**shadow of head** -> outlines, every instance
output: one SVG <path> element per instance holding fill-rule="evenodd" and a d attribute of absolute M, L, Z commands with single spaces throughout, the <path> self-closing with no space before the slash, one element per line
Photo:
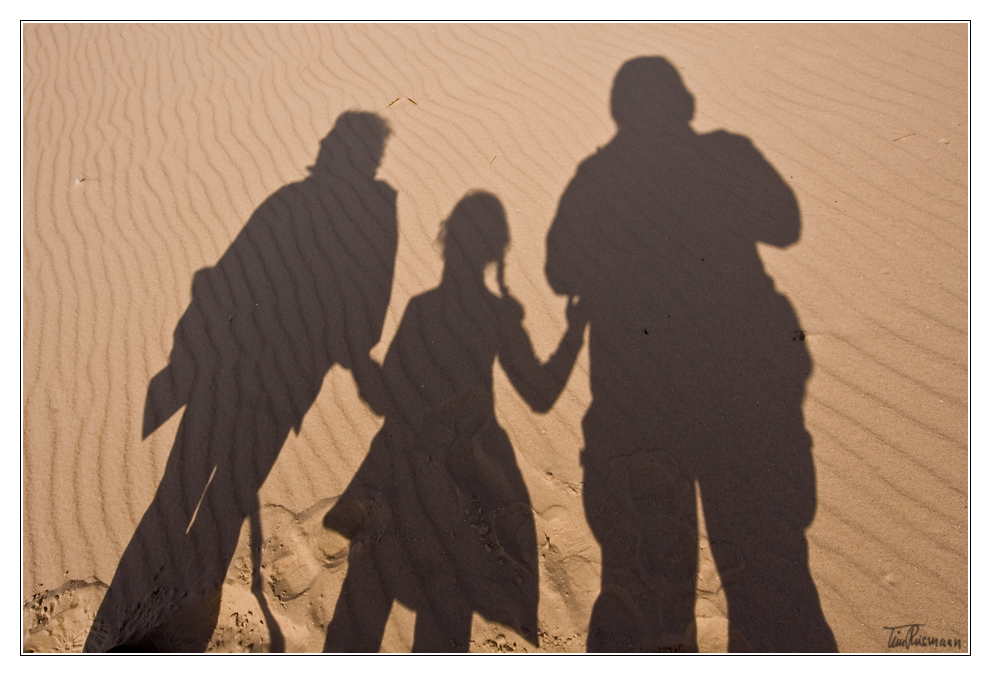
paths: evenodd
<path fill-rule="evenodd" d="M 337 173 L 355 173 L 373 178 L 384 154 L 385 144 L 391 132 L 386 121 L 374 113 L 359 111 L 347 111 L 338 117 L 333 128 L 322 141 L 316 161 L 309 169 L 314 175 L 324 172 Z"/>
<path fill-rule="evenodd" d="M 509 241 L 509 231 L 505 211 L 499 199 L 490 193 L 478 191 L 468 194 L 458 202 L 451 214 L 442 225 L 438 240 L 442 247 L 444 260 L 449 270 L 461 269 L 476 273 L 481 272 L 489 263 L 501 263 Z"/>
<path fill-rule="evenodd" d="M 655 56 L 637 58 L 626 62 L 615 77 L 611 98 L 612 115 L 620 130 L 655 133 L 662 130 L 687 127 L 695 113 L 695 100 L 684 84 L 676 68 L 664 58 Z"/>

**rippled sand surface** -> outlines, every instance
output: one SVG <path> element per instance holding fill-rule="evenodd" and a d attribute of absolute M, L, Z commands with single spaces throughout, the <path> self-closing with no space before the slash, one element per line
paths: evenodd
<path fill-rule="evenodd" d="M 23 25 L 23 553 L 24 651 L 81 651 L 100 602 L 166 471 L 183 414 L 173 408 L 148 432 L 146 400 L 153 377 L 169 364 L 176 328 L 194 298 L 196 271 L 218 265 L 258 208 L 284 187 L 305 180 L 338 116 L 353 109 L 375 113 L 392 129 L 376 177 L 395 191 L 395 264 L 375 360 L 384 361 L 411 300 L 442 284 L 441 224 L 469 191 L 486 191 L 500 200 L 509 226 L 503 283 L 526 311 L 522 323 L 540 360 L 549 359 L 567 328 L 567 299 L 554 293 L 545 275 L 548 230 L 579 165 L 614 137 L 610 92 L 621 65 L 639 56 L 662 56 L 675 66 L 695 102 L 694 131 L 724 130 L 747 138 L 793 191 L 800 211 L 800 237 L 789 246 L 755 245 L 765 272 L 799 318 L 794 339 L 804 342 L 812 365 L 801 405 L 815 469 L 815 516 L 807 531 L 810 575 L 840 652 L 888 652 L 910 628 L 968 651 L 968 25 L 97 25 Z M 257 493 L 261 540 L 253 556 L 246 521 L 224 581 L 218 622 L 206 650 L 263 652 L 273 646 L 274 625 L 288 651 L 320 651 L 349 566 L 348 538 L 325 526 L 323 516 L 350 485 L 383 424 L 340 363 L 330 368 Z M 554 406 L 536 414 L 496 360 L 492 375 L 495 421 L 511 442 L 536 537 L 534 592 L 539 598 L 533 636 L 477 611 L 472 618 L 468 650 L 582 652 L 600 583 L 602 554 L 583 507 L 582 421 L 593 399 L 588 341 Z M 700 650 L 723 651 L 731 644 L 726 597 L 702 521 L 695 611 Z M 386 652 L 412 649 L 416 611 L 401 599 L 391 606 L 380 647 Z M 408 355 L 407 369 L 447 367 L 444 354 L 425 349 Z M 266 273 L 277 293 L 297 288 L 279 276 L 285 262 Z M 475 524 L 486 551 L 510 551 Z M 253 567 L 260 570 L 261 594 L 252 592 Z M 342 246 L 360 262 L 360 244 Z"/>

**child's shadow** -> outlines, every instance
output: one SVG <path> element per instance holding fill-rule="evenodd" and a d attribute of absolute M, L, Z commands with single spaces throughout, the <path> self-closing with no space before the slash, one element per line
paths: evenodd
<path fill-rule="evenodd" d="M 535 410 L 548 411 L 561 392 L 582 344 L 584 324 L 578 320 L 577 303 L 569 308 L 569 327 L 556 354 L 542 366 L 522 326 L 523 310 L 502 283 L 502 262 L 509 239 L 505 214 L 498 198 L 482 192 L 463 197 L 445 224 L 442 236 L 445 264 L 441 285 L 411 300 L 386 357 L 379 382 L 362 384 L 362 391 L 385 420 L 355 478 L 323 523 L 352 540 L 348 571 L 327 635 L 325 651 L 377 652 L 394 599 L 416 612 L 413 650 L 429 652 L 468 651 L 473 612 L 511 627 L 536 646 L 538 587 L 536 533 L 531 502 L 509 438 L 497 422 L 494 409 L 492 372 L 496 356 L 517 390 Z M 500 296 L 486 288 L 483 272 L 490 263 L 499 266 Z"/>

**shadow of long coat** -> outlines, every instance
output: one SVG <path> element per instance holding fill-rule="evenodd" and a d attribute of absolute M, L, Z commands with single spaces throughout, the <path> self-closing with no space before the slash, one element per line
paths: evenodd
<path fill-rule="evenodd" d="M 291 429 L 297 433 L 331 366 L 336 363 L 350 369 L 367 368 L 369 351 L 379 339 L 391 291 L 397 240 L 395 191 L 374 177 L 389 129 L 372 114 L 350 112 L 341 116 L 325 140 L 310 177 L 280 189 L 260 206 L 216 265 L 194 274 L 191 303 L 176 327 L 169 365 L 151 380 L 146 401 L 143 436 L 147 437 L 182 406 L 186 406 L 159 489 L 123 555 L 86 643 L 86 651 L 101 651 L 124 645 L 150 650 L 204 651 L 216 624 L 220 591 L 245 519 L 252 518 L 252 546 L 257 554 L 262 533 L 257 522 L 258 494 Z"/>

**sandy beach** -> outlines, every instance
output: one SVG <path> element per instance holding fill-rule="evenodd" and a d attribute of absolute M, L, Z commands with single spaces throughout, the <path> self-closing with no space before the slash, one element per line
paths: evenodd
<path fill-rule="evenodd" d="M 23 24 L 23 323 L 22 552 L 23 652 L 59 653 L 118 649 L 193 652 L 968 652 L 968 24 L 377 24 Z"/>

